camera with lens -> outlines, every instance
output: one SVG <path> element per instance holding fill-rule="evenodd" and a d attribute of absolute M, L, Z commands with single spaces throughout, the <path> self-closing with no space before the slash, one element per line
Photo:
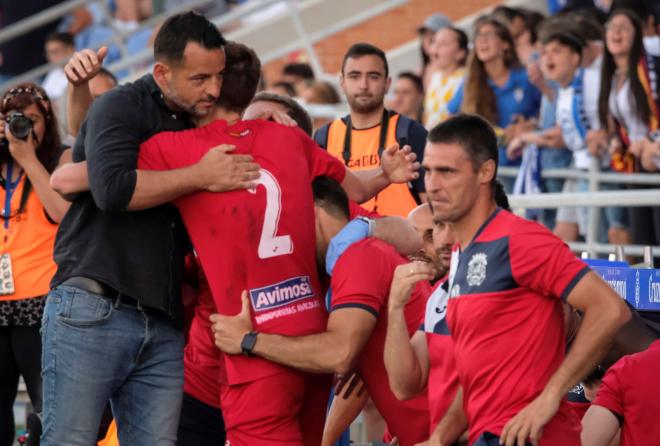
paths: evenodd
<path fill-rule="evenodd" d="M 26 141 L 33 128 L 33 122 L 21 112 L 16 112 L 12 114 L 5 120 L 8 124 L 8 128 L 14 137 Z M 8 150 L 9 146 L 9 142 L 5 137 L 0 140 L 0 151 Z"/>

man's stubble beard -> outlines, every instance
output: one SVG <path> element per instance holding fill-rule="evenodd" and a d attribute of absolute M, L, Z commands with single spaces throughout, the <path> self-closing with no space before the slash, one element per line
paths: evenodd
<path fill-rule="evenodd" d="M 168 84 L 168 89 L 169 91 L 167 97 L 168 100 L 173 103 L 182 111 L 187 113 L 196 118 L 200 119 L 205 117 L 211 112 L 211 108 L 207 111 L 201 111 L 197 110 L 195 104 L 190 104 L 183 100 L 178 94 L 175 88 L 173 88 L 171 84 Z"/>
<path fill-rule="evenodd" d="M 357 101 L 355 97 L 347 97 L 347 98 L 351 111 L 356 112 L 362 114 L 367 114 L 377 110 L 384 106 L 384 93 L 379 99 L 374 97 L 372 101 L 366 104 L 362 104 Z"/>

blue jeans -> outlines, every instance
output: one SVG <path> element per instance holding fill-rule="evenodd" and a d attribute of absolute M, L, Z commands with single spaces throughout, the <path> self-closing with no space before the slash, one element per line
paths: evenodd
<path fill-rule="evenodd" d="M 572 152 L 566 149 L 544 148 L 540 148 L 540 161 L 541 169 L 569 168 L 573 157 Z M 546 178 L 541 180 L 541 187 L 543 192 L 550 193 L 559 193 L 563 191 L 564 179 L 554 178 Z M 550 229 L 555 228 L 557 209 L 544 209 L 542 220 L 543 224 Z"/>
<path fill-rule="evenodd" d="M 43 419 L 42 446 L 89 446 L 95 444 L 101 418 L 106 405 L 109 400 L 117 423 L 120 444 L 142 446 L 175 444 L 182 398 L 184 337 L 181 331 L 176 329 L 165 315 L 124 305 L 114 305 L 110 300 L 74 287 L 60 286 L 49 292 L 42 321 Z"/>

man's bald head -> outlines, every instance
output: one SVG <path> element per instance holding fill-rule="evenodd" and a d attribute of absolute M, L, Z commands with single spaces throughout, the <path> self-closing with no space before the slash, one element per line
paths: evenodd
<path fill-rule="evenodd" d="M 422 238 L 423 242 L 422 249 L 412 257 L 418 259 L 430 262 L 438 269 L 438 258 L 434 244 L 433 236 L 434 224 L 432 211 L 429 204 L 425 203 L 417 207 L 410 212 L 407 219 L 410 223 L 418 232 Z"/>

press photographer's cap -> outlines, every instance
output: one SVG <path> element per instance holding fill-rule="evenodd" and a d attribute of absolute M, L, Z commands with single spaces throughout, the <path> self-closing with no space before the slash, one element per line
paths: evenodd
<path fill-rule="evenodd" d="M 439 30 L 452 24 L 451 20 L 446 16 L 440 13 L 436 13 L 431 15 L 427 17 L 422 25 L 417 29 L 418 33 L 421 33 L 427 30 L 435 32 Z"/>

